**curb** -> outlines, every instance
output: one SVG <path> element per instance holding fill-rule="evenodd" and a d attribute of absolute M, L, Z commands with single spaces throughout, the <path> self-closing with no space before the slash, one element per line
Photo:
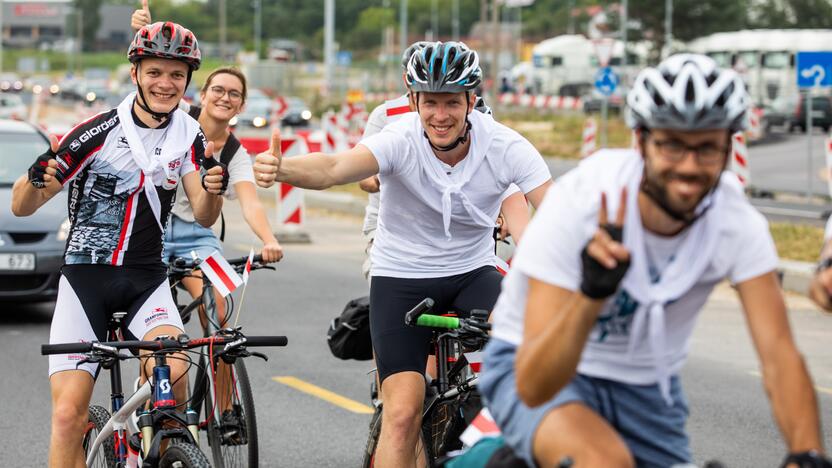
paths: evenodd
<path fill-rule="evenodd" d="M 363 216 L 365 212 L 366 201 L 356 196 L 343 192 L 304 190 L 304 196 L 307 207 L 327 210 L 344 214 L 358 216 Z M 781 279 L 781 283 L 784 290 L 803 295 L 808 295 L 808 291 L 816 266 L 812 263 L 787 260 L 779 260 L 778 273 Z M 258 194 L 262 201 L 274 207 L 274 193 L 269 189 L 258 188 Z"/>

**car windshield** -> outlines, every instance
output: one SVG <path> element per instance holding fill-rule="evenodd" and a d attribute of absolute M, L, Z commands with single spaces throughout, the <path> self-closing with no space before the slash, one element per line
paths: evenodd
<path fill-rule="evenodd" d="M 18 133 L 0 132 L 0 158 L 3 162 L 0 166 L 0 186 L 8 186 L 13 184 L 15 180 L 25 173 L 37 157 L 46 150 L 48 143 L 43 137 L 35 133 Z"/>
<path fill-rule="evenodd" d="M 267 114 L 271 112 L 271 102 L 267 100 L 263 99 L 254 99 L 256 100 L 247 101 L 246 106 L 243 112 L 244 115 L 260 115 Z"/>

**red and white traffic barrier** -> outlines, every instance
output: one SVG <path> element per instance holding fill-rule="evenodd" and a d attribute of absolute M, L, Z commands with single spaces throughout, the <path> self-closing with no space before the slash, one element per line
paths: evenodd
<path fill-rule="evenodd" d="M 274 106 L 272 110 L 271 121 L 271 127 L 273 128 L 278 127 L 279 129 L 282 120 L 288 111 L 288 105 L 285 99 L 281 96 L 274 97 Z"/>
<path fill-rule="evenodd" d="M 748 141 L 755 141 L 761 139 L 764 135 L 764 130 L 762 126 L 762 121 L 763 109 L 755 107 L 748 112 L 749 120 Z"/>
<path fill-rule="evenodd" d="M 748 186 L 750 183 L 750 171 L 748 167 L 748 150 L 744 133 L 739 132 L 732 135 L 732 147 L 731 170 L 735 172 L 744 186 Z"/>
<path fill-rule="evenodd" d="M 580 110 L 583 106 L 583 101 L 579 98 L 565 96 L 535 95 L 516 93 L 503 93 L 498 96 L 497 100 L 498 104 L 505 106 L 520 107 L 554 111 L 561 110 Z"/>
<path fill-rule="evenodd" d="M 597 124 L 593 118 L 587 118 L 585 122 L 582 134 L 582 140 L 580 157 L 584 158 L 594 153 L 597 149 Z"/>
<path fill-rule="evenodd" d="M 308 243 L 310 239 L 308 234 L 303 231 L 303 224 L 305 216 L 304 190 L 286 183 L 278 183 L 276 194 L 276 215 L 278 224 L 277 235 L 279 241 L 286 243 Z M 309 152 L 306 140 L 302 137 L 296 135 L 281 139 L 281 148 L 283 157 L 294 157 L 307 154 Z"/>

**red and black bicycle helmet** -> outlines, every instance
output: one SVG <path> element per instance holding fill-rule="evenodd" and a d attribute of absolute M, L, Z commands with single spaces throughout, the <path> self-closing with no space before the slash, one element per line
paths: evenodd
<path fill-rule="evenodd" d="M 191 31 L 176 23 L 170 22 L 158 22 L 141 27 L 137 32 L 128 50 L 128 58 L 131 63 L 135 63 L 145 58 L 161 58 L 179 60 L 187 63 L 192 72 L 200 68 L 201 62 L 201 55 L 196 37 Z"/>

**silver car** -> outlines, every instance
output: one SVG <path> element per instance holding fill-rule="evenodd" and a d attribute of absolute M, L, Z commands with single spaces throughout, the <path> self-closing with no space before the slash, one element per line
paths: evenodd
<path fill-rule="evenodd" d="M 25 173 L 38 156 L 48 149 L 49 141 L 43 133 L 31 124 L 24 122 L 0 119 L 0 157 L 4 161 L 0 166 L 0 300 L 29 301 L 53 300 L 56 296 L 60 269 L 63 264 L 63 251 L 69 231 L 69 221 L 67 215 L 67 198 L 66 191 L 61 192 L 29 217 L 15 217 L 11 211 L 11 194 L 13 184 L 18 177 Z"/>

